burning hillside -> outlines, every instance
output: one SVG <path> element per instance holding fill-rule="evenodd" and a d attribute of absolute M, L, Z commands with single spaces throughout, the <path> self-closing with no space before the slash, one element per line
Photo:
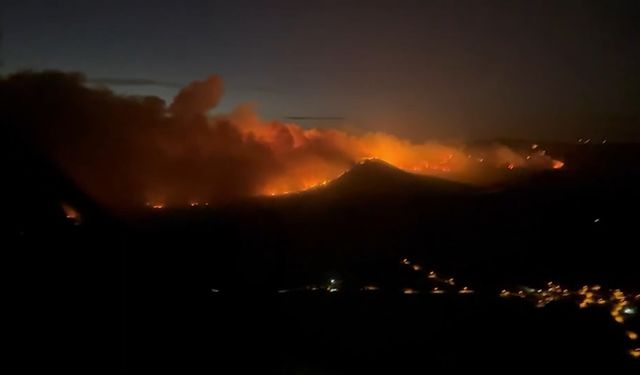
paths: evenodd
<path fill-rule="evenodd" d="M 104 88 L 90 88 L 82 75 L 53 72 L 34 73 L 24 72 L 0 79 L 0 117 L 19 142 L 11 152 L 19 152 L 22 145 L 50 156 L 85 190 L 100 202 L 117 207 L 137 206 L 145 202 L 152 207 L 162 208 L 166 205 L 195 205 L 221 202 L 254 195 L 276 195 L 303 190 L 329 183 L 361 160 L 377 158 L 409 172 L 478 184 L 486 170 L 523 168 L 536 169 L 561 168 L 562 162 L 554 160 L 536 146 L 526 152 L 517 152 L 504 146 L 474 148 L 430 142 L 415 143 L 384 133 L 356 134 L 336 129 L 304 128 L 296 124 L 261 120 L 250 105 L 241 105 L 228 114 L 211 113 L 223 94 L 223 82 L 217 75 L 195 82 L 182 89 L 169 106 L 158 98 L 119 96 Z"/>
<path fill-rule="evenodd" d="M 373 158 L 361 161 L 337 178 L 319 187 L 318 191 L 326 192 L 332 197 L 340 196 L 353 198 L 355 196 L 359 197 L 365 195 L 380 197 L 399 194 L 412 196 L 417 193 L 422 193 L 442 195 L 470 193 L 478 191 L 473 186 L 423 174 L 412 173 L 400 169 L 382 160 Z"/>

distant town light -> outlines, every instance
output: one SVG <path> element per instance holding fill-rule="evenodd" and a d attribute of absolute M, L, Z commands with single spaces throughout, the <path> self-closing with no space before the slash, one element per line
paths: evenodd
<path fill-rule="evenodd" d="M 374 285 L 367 285 L 362 288 L 363 291 L 376 291 L 380 288 Z"/>
<path fill-rule="evenodd" d="M 627 315 L 632 315 L 636 313 L 636 309 L 634 307 L 630 306 L 627 306 L 622 309 L 622 312 Z"/>

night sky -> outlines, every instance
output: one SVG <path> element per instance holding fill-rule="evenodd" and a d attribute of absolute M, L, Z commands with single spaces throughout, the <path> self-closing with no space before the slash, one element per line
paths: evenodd
<path fill-rule="evenodd" d="M 243 102 L 255 102 L 264 118 L 302 117 L 302 126 L 322 125 L 381 130 L 419 141 L 431 138 L 461 138 L 522 137 L 572 140 L 580 136 L 627 140 L 640 140 L 640 2 L 596 1 L 353 1 L 152 1 L 2 0 L 2 74 L 24 69 L 55 69 L 84 72 L 93 81 L 106 84 L 121 93 L 157 95 L 169 101 L 183 84 L 217 73 L 225 79 L 225 95 L 218 110 L 226 111 Z"/>

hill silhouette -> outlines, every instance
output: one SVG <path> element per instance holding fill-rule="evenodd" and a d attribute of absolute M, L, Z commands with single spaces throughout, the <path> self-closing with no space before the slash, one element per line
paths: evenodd
<path fill-rule="evenodd" d="M 266 202 L 287 205 L 291 203 L 308 208 L 317 204 L 333 203 L 338 204 L 369 204 L 372 199 L 390 201 L 402 201 L 426 198 L 468 195 L 482 190 L 473 186 L 436 177 L 411 173 L 398 168 L 380 159 L 368 159 L 357 163 L 338 177 L 324 185 L 300 192 L 266 198 Z"/>
<path fill-rule="evenodd" d="M 402 170 L 380 159 L 369 159 L 360 162 L 331 183 L 329 185 L 327 190 L 344 194 L 355 193 L 366 193 L 370 194 L 383 193 L 392 193 L 397 194 L 411 192 L 418 192 L 446 194 L 468 193 L 476 190 L 471 186 L 439 178 L 410 173 Z"/>

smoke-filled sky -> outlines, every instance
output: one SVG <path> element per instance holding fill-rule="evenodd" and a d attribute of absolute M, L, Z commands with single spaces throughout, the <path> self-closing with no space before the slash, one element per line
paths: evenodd
<path fill-rule="evenodd" d="M 225 79 L 225 93 L 217 108 L 228 113 L 237 103 L 254 102 L 263 118 L 280 119 L 295 118 L 303 127 L 326 126 L 389 132 L 418 143 L 433 138 L 469 139 L 474 138 L 515 137 L 558 139 L 585 137 L 640 140 L 640 2 L 636 1 L 337 1 L 218 1 L 120 0 L 98 1 L 70 0 L 3 0 L 1 5 L 3 33 L 3 74 L 27 68 L 83 72 L 94 84 L 106 84 L 117 92 L 160 96 L 169 103 L 182 87 L 215 71 Z"/>

